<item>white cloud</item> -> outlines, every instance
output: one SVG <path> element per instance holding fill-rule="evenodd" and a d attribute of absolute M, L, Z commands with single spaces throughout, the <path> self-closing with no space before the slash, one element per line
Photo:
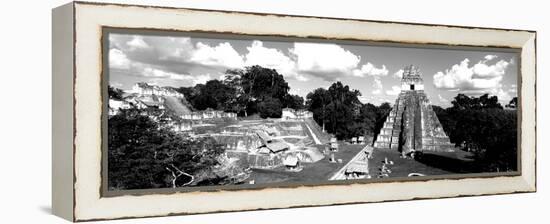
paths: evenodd
<path fill-rule="evenodd" d="M 141 36 L 133 36 L 132 40 L 128 41 L 127 44 L 129 46 L 131 50 L 140 49 L 145 49 L 150 47 L 144 40 Z"/>
<path fill-rule="evenodd" d="M 379 95 L 383 92 L 382 91 L 381 89 L 376 89 L 370 92 L 374 95 Z"/>
<path fill-rule="evenodd" d="M 387 68 L 383 65 L 379 68 L 375 67 L 372 63 L 366 63 L 358 70 L 358 65 L 360 61 L 360 57 L 336 44 L 304 43 L 294 43 L 293 48 L 289 49 L 289 54 L 287 55 L 279 49 L 264 47 L 263 42 L 255 40 L 247 49 L 248 53 L 243 56 L 245 66 L 258 65 L 275 69 L 280 73 L 286 77 L 291 77 L 301 81 L 307 81 L 309 80 L 304 74 L 312 75 L 323 79 L 327 81 L 332 81 L 337 80 L 342 76 L 352 75 L 362 77 L 365 75 L 374 76 L 384 76 L 388 74 Z"/>
<path fill-rule="evenodd" d="M 290 54 L 290 58 L 294 59 L 298 73 L 306 73 L 315 75 L 326 80 L 332 81 L 343 75 L 351 75 L 353 70 L 356 68 L 360 60 L 360 57 L 336 44 L 303 43 L 294 43 L 294 47 L 289 50 Z"/>
<path fill-rule="evenodd" d="M 274 48 L 268 48 L 263 46 L 263 42 L 256 40 L 254 40 L 250 47 L 247 47 L 248 53 L 244 57 L 246 66 L 259 65 L 263 67 L 272 68 L 277 70 L 281 74 L 286 77 L 292 77 L 303 82 L 308 80 L 305 76 L 301 75 L 297 72 L 296 62 L 279 50 Z"/>
<path fill-rule="evenodd" d="M 515 97 L 517 97 L 517 90 L 516 85 L 510 85 L 510 89 L 509 87 L 506 91 L 503 86 L 493 91 L 493 95 L 496 95 L 501 103 L 502 104 L 504 105 L 509 103 L 509 101 L 513 99 Z"/>
<path fill-rule="evenodd" d="M 358 100 L 362 103 L 366 103 L 365 104 L 370 102 L 370 97 L 362 95 L 360 96 L 358 96 Z"/>
<path fill-rule="evenodd" d="M 309 80 L 308 78 L 302 75 L 298 74 L 294 77 L 299 81 L 300 81 L 304 82 Z"/>
<path fill-rule="evenodd" d="M 362 65 L 360 69 L 354 69 L 352 73 L 355 76 L 360 77 L 364 77 L 365 75 L 372 76 L 385 76 L 389 73 L 384 64 L 381 68 L 376 68 L 374 65 L 369 62 L 366 64 Z"/>
<path fill-rule="evenodd" d="M 464 59 L 460 64 L 456 64 L 444 72 L 437 72 L 433 77 L 433 82 L 436 87 L 442 89 L 456 89 L 464 91 L 471 90 L 485 90 L 499 87 L 509 63 L 508 61 L 501 60 L 489 66 L 486 61 L 481 61 L 470 67 L 469 64 L 469 59 Z"/>
<path fill-rule="evenodd" d="M 195 48 L 191 42 L 191 38 L 187 37 L 179 37 L 175 38 L 170 36 L 167 40 L 163 39 L 159 39 L 162 37 L 156 37 L 155 42 L 155 47 L 159 54 L 159 60 L 178 59 L 184 61 L 188 61 L 194 51 L 195 53 Z"/>
<path fill-rule="evenodd" d="M 459 85 L 465 83 L 471 83 L 473 72 L 468 66 L 469 62 L 469 59 L 465 59 L 459 64 L 453 65 L 451 69 L 444 72 L 438 72 L 433 76 L 434 80 L 434 84 L 437 88 L 441 88 L 454 89 L 459 88 Z"/>
<path fill-rule="evenodd" d="M 243 59 L 236 50 L 232 47 L 230 43 L 226 42 L 220 44 L 214 47 L 212 47 L 201 42 L 198 42 L 194 51 L 191 56 L 190 61 L 198 63 L 203 65 L 214 66 L 219 66 L 231 68 L 242 68 L 244 63 Z"/>
<path fill-rule="evenodd" d="M 393 74 L 394 79 L 395 78 L 402 79 L 404 71 L 405 70 L 401 69 L 397 71 Z"/>
<path fill-rule="evenodd" d="M 250 47 L 247 47 L 248 52 L 245 56 L 246 62 L 244 63 L 248 66 L 253 65 L 257 65 L 269 67 L 282 67 L 281 71 L 282 70 L 289 72 L 289 71 L 293 70 L 295 63 L 288 57 L 284 53 L 277 49 L 264 47 L 262 41 L 254 40 Z"/>
<path fill-rule="evenodd" d="M 299 92 L 300 94 L 301 90 L 300 88 L 292 88 L 289 90 L 289 94 L 294 95 L 300 95 Z"/>
<path fill-rule="evenodd" d="M 225 74 L 221 74 L 218 76 L 218 80 L 220 81 L 224 81 L 228 76 Z"/>
<path fill-rule="evenodd" d="M 143 69 L 143 71 L 142 75 L 146 77 L 150 77 L 155 79 L 157 80 L 162 79 L 183 80 L 191 81 L 194 85 L 199 84 L 204 84 L 208 81 L 212 79 L 210 74 L 198 75 L 192 75 L 180 74 L 169 72 L 168 72 L 158 69 L 148 67 Z"/>
<path fill-rule="evenodd" d="M 230 68 L 242 68 L 244 64 L 243 56 L 238 53 L 229 42 L 223 42 L 216 45 L 211 45 L 201 42 L 193 43 L 190 37 L 165 37 L 149 36 L 144 38 L 145 42 L 150 43 L 154 51 L 134 53 L 143 55 L 148 54 L 152 56 L 154 61 L 149 62 L 153 64 L 160 64 L 168 62 L 172 65 L 180 64 L 184 67 L 190 68 L 198 66 L 209 68 L 215 67 Z M 186 73 L 187 71 L 180 71 L 180 73 Z"/>
<path fill-rule="evenodd" d="M 360 57 L 336 44 L 316 43 L 296 43 L 286 52 L 282 49 L 265 47 L 263 41 L 253 41 L 251 45 L 246 48 L 248 52 L 240 55 L 229 42 L 224 42 L 212 44 L 206 41 L 194 42 L 192 38 L 183 37 L 140 36 L 121 34 L 113 34 L 109 36 L 111 48 L 109 53 L 110 68 L 125 70 L 122 74 L 137 76 L 151 77 L 163 82 L 159 79 L 192 80 L 198 83 L 205 82 L 197 78 L 190 78 L 196 76 L 206 77 L 205 73 L 224 70 L 230 68 L 242 69 L 246 66 L 258 65 L 275 69 L 286 78 L 292 78 L 299 81 L 309 81 L 311 77 L 317 77 L 325 81 L 330 82 L 337 80 L 345 76 L 357 76 L 361 77 L 368 76 L 378 77 L 388 75 L 388 71 L 384 64 L 380 68 L 368 61 L 359 68 Z M 379 94 L 383 93 L 380 80 L 376 80 L 375 91 Z"/>
<path fill-rule="evenodd" d="M 114 48 L 109 50 L 109 65 L 111 68 L 120 69 L 129 69 L 130 67 L 131 62 L 128 58 L 125 53 L 118 49 L 114 49 Z"/>
<path fill-rule="evenodd" d="M 332 81 L 336 80 L 342 76 L 351 75 L 361 76 L 368 75 L 380 76 L 387 75 L 387 70 L 384 65 L 380 68 L 376 68 L 373 64 L 369 63 L 363 65 L 361 69 L 357 69 L 360 57 L 335 44 L 301 43 L 295 43 L 293 48 L 289 49 L 289 54 L 287 55 L 278 49 L 265 47 L 261 41 L 253 41 L 250 47 L 247 47 L 248 53 L 244 56 L 245 66 L 258 65 L 275 69 L 280 73 L 287 77 L 292 77 L 301 81 L 307 81 L 309 80 L 304 74 L 312 75 L 328 81 Z"/>
<path fill-rule="evenodd" d="M 517 95 L 517 85 L 513 84 L 508 88 L 508 92 L 514 94 L 512 95 Z"/>
<path fill-rule="evenodd" d="M 189 74 L 189 67 L 200 65 L 207 67 L 210 66 L 234 66 L 243 67 L 242 59 L 229 43 L 222 43 L 217 46 L 212 47 L 199 42 L 196 47 L 192 43 L 190 38 L 186 37 L 168 37 L 146 36 L 117 35 L 109 36 L 113 48 L 109 50 L 109 68 L 122 70 L 122 74 L 134 76 L 147 77 L 152 82 L 170 84 L 170 80 L 188 81 L 194 84 L 205 83 L 211 79 L 211 74 Z M 172 65 L 176 67 L 184 69 L 174 69 Z"/>
<path fill-rule="evenodd" d="M 378 95 L 382 93 L 383 86 L 381 81 L 379 77 L 375 77 L 374 80 L 372 87 L 373 87 L 373 91 L 371 93 L 375 95 Z"/>
<path fill-rule="evenodd" d="M 442 89 L 455 90 L 469 95 L 478 96 L 484 94 L 496 95 L 501 103 L 506 103 L 513 98 L 516 94 L 512 89 L 505 90 L 502 81 L 506 74 L 506 70 L 512 61 L 499 60 L 492 63 L 497 57 L 496 55 L 488 55 L 483 58 L 485 59 L 471 66 L 469 59 L 464 59 L 460 64 L 456 64 L 444 72 L 439 72 L 434 75 L 433 78 L 434 85 L 438 88 Z"/>
<path fill-rule="evenodd" d="M 191 79 L 195 85 L 198 84 L 204 84 L 210 80 L 211 80 L 211 78 L 210 74 L 208 74 L 204 75 L 190 76 L 192 77 Z"/>
<path fill-rule="evenodd" d="M 508 103 L 513 97 L 517 96 L 517 93 L 510 89 L 506 90 L 504 89 L 502 85 L 500 85 L 496 88 L 495 88 L 487 90 L 474 90 L 463 92 L 466 94 L 474 96 L 479 96 L 485 94 L 496 96 L 501 104 L 504 105 Z"/>
<path fill-rule="evenodd" d="M 487 61 L 489 61 L 494 59 L 498 57 L 497 55 L 487 55 L 483 58 Z"/>
<path fill-rule="evenodd" d="M 473 66 L 474 77 L 483 79 L 485 78 L 488 79 L 495 77 L 500 77 L 504 75 L 507 67 L 508 67 L 509 63 L 509 62 L 503 60 L 499 60 L 496 64 L 492 65 L 488 65 L 484 63 L 478 63 Z"/>
<path fill-rule="evenodd" d="M 161 78 L 167 78 L 177 80 L 185 80 L 188 75 L 179 74 L 171 72 L 168 72 L 163 70 L 150 67 L 147 67 L 142 70 L 142 74 L 144 77 Z"/>
<path fill-rule="evenodd" d="M 401 92 L 401 88 L 399 86 L 395 85 L 393 85 L 391 90 L 387 90 L 386 93 L 388 95 L 397 95 Z"/>
<path fill-rule="evenodd" d="M 114 48 L 109 50 L 109 65 L 111 69 L 126 70 L 128 75 L 145 77 L 152 78 L 152 80 L 166 79 L 181 80 L 192 80 L 197 79 L 191 75 L 185 74 L 181 74 L 167 71 L 163 69 L 150 65 L 135 61 L 130 60 L 125 53 L 118 49 Z"/>
<path fill-rule="evenodd" d="M 172 72 L 167 71 L 163 69 L 150 65 L 130 60 L 125 53 L 118 49 L 110 49 L 109 54 L 109 64 L 110 68 L 124 70 L 128 71 L 129 75 L 145 77 L 151 78 L 151 81 L 160 81 L 161 79 L 184 80 L 188 80 L 194 83 L 194 84 L 203 83 L 211 79 L 209 74 L 203 75 L 195 75 L 183 74 Z"/>

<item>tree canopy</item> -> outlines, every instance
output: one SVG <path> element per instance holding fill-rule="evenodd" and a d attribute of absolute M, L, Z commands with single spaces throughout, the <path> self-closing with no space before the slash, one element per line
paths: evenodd
<path fill-rule="evenodd" d="M 259 113 L 262 117 L 266 116 L 271 117 L 280 117 L 282 113 L 282 108 L 289 107 L 287 108 L 299 109 L 303 108 L 304 99 L 301 96 L 289 94 L 290 87 L 282 75 L 278 73 L 275 69 L 270 69 L 256 65 L 240 69 L 227 70 L 224 82 L 227 85 L 232 87 L 235 91 L 236 100 L 233 106 L 234 110 L 239 113 L 243 113 L 246 115 L 252 113 Z"/>
<path fill-rule="evenodd" d="M 479 97 L 470 97 L 466 95 L 462 94 L 458 94 L 451 103 L 453 108 L 458 109 L 482 109 L 493 108 L 502 109 L 502 105 L 498 102 L 498 100 L 497 96 L 490 96 L 487 94 L 485 94 Z"/>
<path fill-rule="evenodd" d="M 258 113 L 262 116 L 270 116 L 280 117 L 282 113 L 282 109 L 286 107 L 296 109 L 302 109 L 304 106 L 304 99 L 297 95 L 293 95 L 289 94 L 290 87 L 282 75 L 275 70 L 255 65 L 241 69 L 231 69 L 226 71 L 223 80 L 211 80 L 203 84 L 199 84 L 193 87 L 181 87 L 176 90 L 184 94 L 193 107 L 198 110 L 203 110 L 209 108 L 227 111 L 234 112 L 241 116 L 247 116 L 250 114 Z"/>
<path fill-rule="evenodd" d="M 211 138 L 190 139 L 160 126 L 158 122 L 153 121 L 149 117 L 141 115 L 141 111 L 135 109 L 123 110 L 118 114 L 110 118 L 108 124 L 108 183 L 109 189 L 126 189 L 167 188 L 186 186 L 195 183 L 197 174 L 209 171 L 214 165 L 218 164 L 217 157 L 223 152 L 223 148 Z"/>
<path fill-rule="evenodd" d="M 313 113 L 314 120 L 325 128 L 328 132 L 333 134 L 340 139 L 347 139 L 352 137 L 368 135 L 375 136 L 377 123 L 382 122 L 387 115 L 385 111 L 387 106 L 387 113 L 391 108 L 388 103 L 384 104 L 379 108 L 371 104 L 362 104 L 358 98 L 362 94 L 357 90 L 353 90 L 339 82 L 335 82 L 328 89 L 318 88 L 311 92 L 307 95 L 306 108 Z"/>
<path fill-rule="evenodd" d="M 218 110 L 230 111 L 232 109 L 231 105 L 235 103 L 236 97 L 234 93 L 235 91 L 233 88 L 225 84 L 219 80 L 210 80 L 204 84 L 199 84 L 195 86 L 195 90 L 194 94 L 192 98 L 192 103 L 195 109 L 202 110 L 209 108 L 213 109 Z"/>
<path fill-rule="evenodd" d="M 489 172 L 517 170 L 517 116 L 516 111 L 510 110 L 503 110 L 502 106 L 498 103 L 498 98 L 494 96 L 483 95 L 479 97 L 469 97 L 462 94 L 458 94 L 453 101 L 453 106 L 449 108 L 445 109 L 435 106 L 433 108 L 437 115 L 445 131 L 449 135 L 451 142 L 469 151 L 473 152 L 478 162 L 478 169 Z"/>

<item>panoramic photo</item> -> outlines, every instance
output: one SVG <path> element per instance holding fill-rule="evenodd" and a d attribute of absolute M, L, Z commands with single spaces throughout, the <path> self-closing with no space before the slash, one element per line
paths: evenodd
<path fill-rule="evenodd" d="M 321 42 L 307 39 L 279 41 L 243 38 L 204 38 L 193 35 L 118 33 L 111 32 L 106 37 L 106 76 L 108 97 L 106 167 L 107 187 L 109 191 L 126 190 L 237 185 L 321 183 L 342 180 L 361 180 L 387 178 L 414 178 L 420 176 L 440 177 L 459 174 L 506 173 L 518 171 L 517 105 L 518 53 L 500 50 L 372 45 L 348 42 Z"/>

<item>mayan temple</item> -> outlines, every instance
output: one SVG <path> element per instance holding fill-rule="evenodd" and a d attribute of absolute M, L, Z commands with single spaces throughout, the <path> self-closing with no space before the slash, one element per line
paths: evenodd
<path fill-rule="evenodd" d="M 448 137 L 444 131 L 436 115 L 431 106 L 428 98 L 424 91 L 423 79 L 417 67 L 411 65 L 404 68 L 401 84 L 401 91 L 381 130 L 374 144 L 375 148 L 395 149 L 399 151 L 404 155 L 411 155 L 412 152 L 421 151 L 452 151 L 453 147 Z"/>

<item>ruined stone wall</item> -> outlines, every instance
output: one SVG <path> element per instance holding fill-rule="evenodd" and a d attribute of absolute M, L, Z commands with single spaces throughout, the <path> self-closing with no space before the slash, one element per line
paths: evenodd
<path fill-rule="evenodd" d="M 245 151 L 247 152 L 252 149 L 255 149 L 262 145 L 262 143 L 258 136 L 254 134 L 248 135 L 225 135 L 219 134 L 221 135 L 212 135 L 212 136 L 216 141 L 219 145 L 220 144 L 227 150 Z"/>

